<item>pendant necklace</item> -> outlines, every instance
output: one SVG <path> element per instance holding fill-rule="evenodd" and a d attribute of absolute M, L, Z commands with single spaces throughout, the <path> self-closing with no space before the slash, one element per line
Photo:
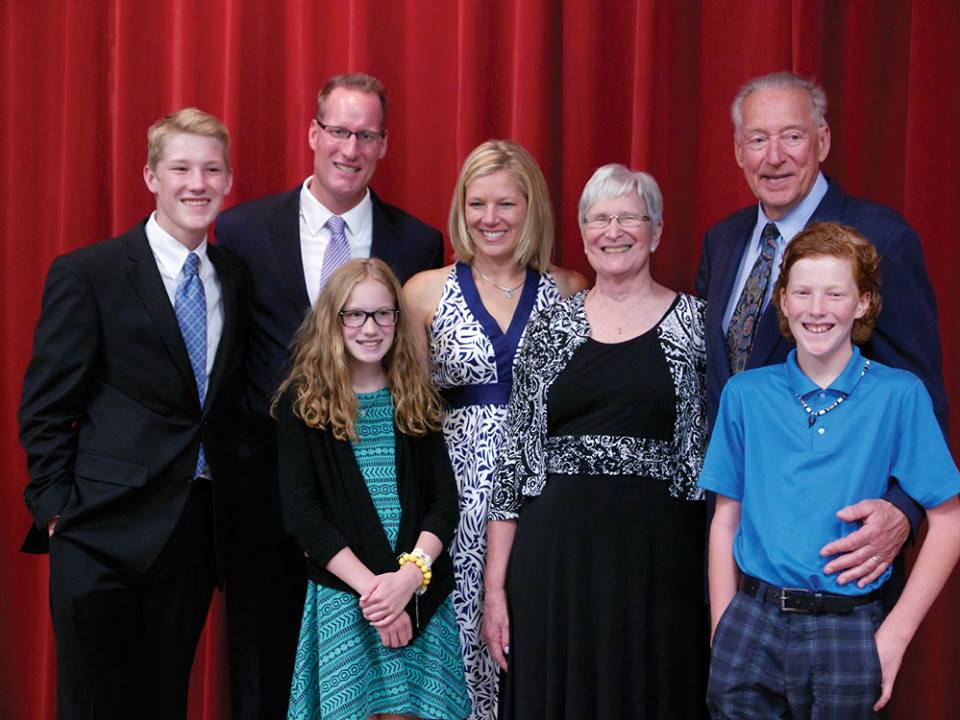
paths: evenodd
<path fill-rule="evenodd" d="M 515 291 L 522 287 L 524 285 L 525 279 L 515 286 L 511 288 L 502 286 L 495 282 L 474 265 L 474 270 L 487 282 L 504 293 L 507 299 L 513 299 Z"/>
<path fill-rule="evenodd" d="M 840 406 L 849 394 L 844 393 L 840 393 L 836 400 L 828 406 L 816 411 L 798 394 L 796 396 L 808 416 L 808 427 L 812 427 L 818 418 L 825 415 Z M 858 379 L 862 379 L 870 367 L 871 361 L 867 359 Z"/>

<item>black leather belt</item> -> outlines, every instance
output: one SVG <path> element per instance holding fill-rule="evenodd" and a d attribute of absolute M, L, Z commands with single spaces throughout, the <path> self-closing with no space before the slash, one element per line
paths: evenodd
<path fill-rule="evenodd" d="M 776 587 L 751 576 L 742 575 L 739 584 L 740 590 L 750 595 L 778 605 L 781 612 L 796 613 L 819 613 L 850 614 L 856 607 L 869 604 L 879 599 L 880 589 L 862 595 L 850 596 L 824 592 L 815 592 L 802 589 Z"/>

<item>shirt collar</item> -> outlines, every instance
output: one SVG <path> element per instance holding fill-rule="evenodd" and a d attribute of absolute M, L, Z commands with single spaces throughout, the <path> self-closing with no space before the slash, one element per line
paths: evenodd
<path fill-rule="evenodd" d="M 865 363 L 858 346 L 853 344 L 851 357 L 843 370 L 825 390 L 846 395 L 852 392 L 863 375 L 863 370 Z M 795 347 L 789 353 L 785 365 L 786 378 L 789 386 L 794 394 L 803 397 L 813 392 L 821 391 L 820 387 L 807 376 L 800 367 L 796 358 L 797 352 Z"/>
<path fill-rule="evenodd" d="M 160 273 L 165 277 L 174 279 L 178 278 L 188 255 L 192 252 L 199 256 L 200 260 L 199 273 L 202 279 L 207 277 L 210 270 L 210 265 L 207 261 L 207 243 L 206 236 L 194 250 L 189 250 L 161 227 L 156 219 L 156 210 L 149 217 L 145 227 L 145 231 L 150 248 L 157 262 Z"/>
<path fill-rule="evenodd" d="M 334 213 L 324 206 L 310 191 L 309 186 L 315 176 L 311 175 L 302 184 L 300 196 L 300 212 L 306 223 L 311 236 L 316 236 Z M 353 237 L 359 237 L 367 233 L 372 220 L 372 202 L 369 188 L 367 188 L 363 198 L 360 202 L 344 214 L 340 215 Z"/>
<path fill-rule="evenodd" d="M 786 213 L 785 217 L 775 221 L 768 218 L 763 210 L 762 203 L 758 203 L 758 218 L 756 227 L 761 231 L 770 221 L 775 223 L 785 243 L 789 243 L 807 224 L 829 188 L 828 183 L 822 172 L 818 172 L 817 178 L 811 189 L 799 204 Z M 758 243 L 761 236 L 760 231 L 754 234 Z"/>

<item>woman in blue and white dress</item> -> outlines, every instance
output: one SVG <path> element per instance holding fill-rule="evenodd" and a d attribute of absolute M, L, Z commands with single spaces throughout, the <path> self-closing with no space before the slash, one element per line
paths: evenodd
<path fill-rule="evenodd" d="M 449 229 L 457 263 L 413 276 L 404 289 L 405 301 L 426 330 L 433 379 L 447 403 L 442 428 L 460 492 L 460 524 L 451 547 L 457 585 L 453 594 L 474 720 L 487 720 L 497 717 L 498 667 L 481 637 L 486 547 L 486 521 L 493 474 L 512 383 L 514 361 L 531 314 L 587 286 L 583 275 L 550 265 L 554 227 L 549 194 L 540 168 L 527 150 L 508 140 L 490 140 L 476 147 L 464 161 L 451 203 Z M 506 615 L 505 597 L 487 597 L 487 604 Z"/>

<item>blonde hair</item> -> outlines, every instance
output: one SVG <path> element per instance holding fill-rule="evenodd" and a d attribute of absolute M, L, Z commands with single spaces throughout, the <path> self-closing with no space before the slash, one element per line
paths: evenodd
<path fill-rule="evenodd" d="M 545 180 L 537 162 L 529 152 L 517 143 L 507 140 L 488 140 L 475 148 L 464 161 L 454 190 L 449 217 L 449 231 L 451 243 L 459 261 L 470 263 L 475 255 L 465 218 L 466 190 L 468 185 L 479 178 L 501 170 L 507 170 L 514 179 L 527 203 L 527 212 L 514 255 L 514 260 L 521 266 L 529 266 L 541 272 L 548 270 L 553 248 L 554 224 L 552 208 Z"/>
<path fill-rule="evenodd" d="M 157 120 L 147 131 L 148 147 L 147 164 L 154 173 L 162 157 L 166 142 L 174 134 L 183 133 L 215 138 L 219 141 L 223 150 L 223 160 L 228 172 L 232 172 L 230 158 L 230 136 L 222 122 L 214 116 L 202 111 L 195 107 L 188 107 L 176 111 Z"/>
<path fill-rule="evenodd" d="M 382 259 L 352 259 L 339 267 L 327 281 L 312 309 L 296 333 L 292 353 L 292 370 L 275 393 L 270 412 L 275 416 L 279 400 L 289 389 L 293 394 L 293 414 L 309 426 L 328 430 L 339 440 L 359 440 L 354 426 L 358 403 L 352 386 L 338 313 L 344 308 L 354 287 L 367 279 L 376 280 L 388 290 L 399 313 L 393 342 L 383 361 L 394 406 L 394 417 L 397 428 L 406 435 L 421 436 L 440 428 L 441 408 L 439 397 L 428 378 L 425 364 L 420 361 L 413 328 L 403 306 L 399 281 Z"/>

